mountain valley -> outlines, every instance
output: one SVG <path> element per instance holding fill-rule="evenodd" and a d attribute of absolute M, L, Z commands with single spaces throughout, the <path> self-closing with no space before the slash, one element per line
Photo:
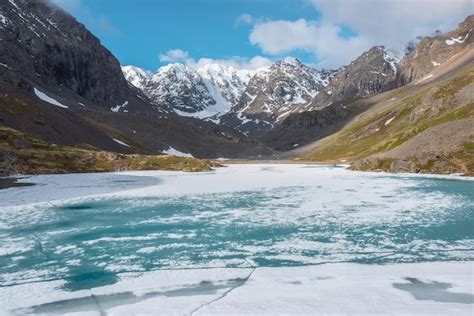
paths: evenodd
<path fill-rule="evenodd" d="M 270 66 L 247 70 L 216 62 L 201 64 L 172 63 L 151 72 L 132 65 L 124 66 L 83 25 L 57 6 L 45 1 L 9 0 L 0 3 L 0 126 L 49 145 L 125 154 L 154 155 L 171 152 L 203 159 L 291 159 L 322 162 L 350 161 L 355 169 L 406 172 L 460 173 L 473 174 L 473 129 L 474 16 L 469 16 L 453 31 L 422 38 L 404 55 L 398 55 L 381 46 L 373 47 L 345 66 L 333 70 L 313 68 L 292 57 L 282 58 Z M 0 146 L 0 156 L 4 161 L 11 158 L 15 150 L 24 150 L 21 138 L 13 146 L 11 139 Z"/>

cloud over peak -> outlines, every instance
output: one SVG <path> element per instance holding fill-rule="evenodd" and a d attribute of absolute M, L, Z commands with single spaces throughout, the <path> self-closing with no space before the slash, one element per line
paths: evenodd
<path fill-rule="evenodd" d="M 452 29 L 467 15 L 473 12 L 472 0 L 331 0 L 309 0 L 315 10 L 321 14 L 320 18 L 314 20 L 300 19 L 291 21 L 287 20 L 268 20 L 255 22 L 255 19 L 249 20 L 253 27 L 249 36 L 249 41 L 260 48 L 264 53 L 275 56 L 294 51 L 303 51 L 313 54 L 317 64 L 326 67 L 338 67 L 349 62 L 366 50 L 373 46 L 383 45 L 396 50 L 402 50 L 403 46 L 409 41 L 420 35 L 428 35 L 439 29 L 446 31 Z"/>
<path fill-rule="evenodd" d="M 230 66 L 237 69 L 255 70 L 255 69 L 271 65 L 274 62 L 270 59 L 265 57 L 259 56 L 255 56 L 251 58 L 237 56 L 233 56 L 228 58 L 223 59 L 203 58 L 196 59 L 191 57 L 188 52 L 181 49 L 172 49 L 163 54 L 160 54 L 159 57 L 160 61 L 166 63 L 182 63 L 192 68 L 197 68 L 209 64 L 217 63 Z"/>

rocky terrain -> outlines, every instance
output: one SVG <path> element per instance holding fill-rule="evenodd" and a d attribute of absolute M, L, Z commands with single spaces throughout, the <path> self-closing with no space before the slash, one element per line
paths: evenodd
<path fill-rule="evenodd" d="M 118 60 L 105 48 L 101 45 L 100 41 L 72 17 L 61 10 L 45 1 L 12 0 L 0 2 L 0 11 L 3 17 L 0 24 L 0 69 L 0 81 L 6 84 L 26 90 L 31 91 L 35 88 L 48 93 L 63 104 L 69 107 L 93 106 L 108 109 L 121 105 L 130 112 L 149 111 L 150 107 L 137 96 L 138 91 L 129 89 L 128 84 L 121 72 Z"/>
<path fill-rule="evenodd" d="M 397 172 L 454 173 L 472 175 L 474 170 L 474 92 L 474 57 L 472 46 L 460 50 L 456 57 L 449 59 L 430 73 L 428 79 L 414 82 L 406 86 L 348 104 L 349 108 L 365 103 L 369 108 L 352 119 L 338 132 L 320 140 L 300 150 L 307 152 L 302 154 L 300 159 L 323 161 L 352 161 L 352 168 L 358 170 L 373 170 Z"/>
<path fill-rule="evenodd" d="M 326 88 L 317 95 L 312 101 L 310 105 L 310 109 L 320 109 L 331 105 L 335 103 L 343 103 L 356 99 L 376 94 L 383 91 L 389 90 L 395 86 L 395 80 L 397 72 L 397 64 L 399 60 L 383 47 L 374 47 L 365 52 L 350 64 L 336 74 L 336 75 L 329 83 Z"/>
<path fill-rule="evenodd" d="M 153 155 L 121 154 L 96 150 L 87 146 L 71 147 L 52 145 L 9 128 L 0 127 L 0 177 L 20 174 L 69 173 L 94 172 L 108 172 L 120 170 L 178 170 L 187 172 L 208 171 L 220 166 L 217 162 L 205 161 L 192 158 L 180 157 L 165 155 Z"/>
<path fill-rule="evenodd" d="M 397 75 L 397 85 L 401 86 L 414 81 L 429 79 L 429 74 L 444 63 L 447 62 L 466 49 L 473 46 L 474 40 L 474 15 L 470 15 L 453 31 L 443 34 L 437 34 L 434 36 L 429 36 L 421 39 L 414 50 L 401 60 L 398 66 L 399 71 Z"/>
<path fill-rule="evenodd" d="M 308 104 L 328 83 L 336 71 L 319 71 L 303 64 L 297 59 L 288 57 L 277 62 L 270 67 L 257 72 L 250 80 L 239 102 L 235 104 L 231 110 L 231 114 L 235 114 L 240 120 L 261 120 L 271 124 L 281 121 L 288 115 L 295 112 L 300 112 L 311 109 Z"/>

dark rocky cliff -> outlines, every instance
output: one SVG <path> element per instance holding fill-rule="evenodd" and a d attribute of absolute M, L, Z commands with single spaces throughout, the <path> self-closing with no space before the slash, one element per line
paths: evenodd
<path fill-rule="evenodd" d="M 0 81 L 23 89 L 32 90 L 33 86 L 39 86 L 44 90 L 64 98 L 66 103 L 73 101 L 80 101 L 100 107 L 109 108 L 123 104 L 128 100 L 129 110 L 146 111 L 151 107 L 141 103 L 137 96 L 138 92 L 130 88 L 122 73 L 118 60 L 102 45 L 98 38 L 93 35 L 80 23 L 61 9 L 46 1 L 36 0 L 0 0 L 0 12 L 2 17 L 0 21 Z"/>

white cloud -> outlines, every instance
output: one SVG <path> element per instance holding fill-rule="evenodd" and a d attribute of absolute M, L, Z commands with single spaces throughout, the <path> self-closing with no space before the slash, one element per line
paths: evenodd
<path fill-rule="evenodd" d="M 252 24 L 254 21 L 254 19 L 252 15 L 248 14 L 243 14 L 236 18 L 235 25 L 246 24 Z"/>
<path fill-rule="evenodd" d="M 321 14 L 321 20 L 312 20 L 300 19 L 293 21 L 281 20 L 265 21 L 253 19 L 253 28 L 249 36 L 250 43 L 260 47 L 264 53 L 276 56 L 294 51 L 305 51 L 315 55 L 318 66 L 331 67 L 337 67 L 348 63 L 370 47 L 378 45 L 383 45 L 396 50 L 401 50 L 406 43 L 419 35 L 428 35 L 439 29 L 443 31 L 451 30 L 469 14 L 473 11 L 472 0 L 308 0 Z M 356 32 L 356 36 L 345 38 L 341 37 L 342 25 Z"/>
<path fill-rule="evenodd" d="M 300 19 L 295 21 L 286 21 L 282 20 L 257 23 L 254 27 L 250 35 L 250 42 L 260 47 L 264 53 L 275 55 L 279 55 L 296 50 L 302 50 L 315 54 L 320 61 L 320 64 L 329 67 L 335 67 L 348 62 L 355 58 L 361 52 L 369 47 L 369 43 L 363 37 L 357 37 L 346 39 L 338 36 L 340 29 L 339 27 L 328 23 L 323 24 L 313 21 L 308 21 L 304 19 Z"/>
<path fill-rule="evenodd" d="M 399 48 L 407 42 L 419 35 L 431 35 L 435 30 L 450 31 L 468 15 L 473 13 L 474 9 L 472 0 L 362 0 L 310 0 L 316 10 L 320 11 L 324 20 L 334 24 L 343 24 L 370 40 L 371 44 L 378 45 L 384 45 L 394 48 Z"/>
<path fill-rule="evenodd" d="M 274 62 L 270 59 L 265 57 L 259 56 L 255 56 L 250 58 L 235 56 L 229 58 L 221 59 L 205 58 L 201 58 L 197 60 L 191 57 L 188 52 L 180 49 L 173 49 L 168 51 L 164 54 L 160 54 L 159 58 L 161 62 L 170 63 L 183 63 L 190 67 L 195 68 L 201 67 L 206 64 L 218 63 L 231 66 L 237 69 L 242 69 L 253 70 L 262 67 L 271 65 Z"/>
<path fill-rule="evenodd" d="M 221 59 L 201 58 L 196 62 L 196 67 L 200 67 L 206 64 L 217 63 L 226 65 L 231 66 L 236 69 L 255 70 L 255 69 L 272 65 L 274 62 L 270 59 L 265 57 L 259 56 L 255 56 L 251 58 L 242 57 L 234 56 L 226 59 Z"/>
<path fill-rule="evenodd" d="M 189 57 L 189 53 L 180 49 L 171 49 L 173 50 L 169 50 L 164 54 L 160 54 L 159 58 L 161 62 L 172 62 L 170 63 L 178 62 L 182 62 L 186 63 L 187 61 L 191 61 L 193 60 Z"/>

